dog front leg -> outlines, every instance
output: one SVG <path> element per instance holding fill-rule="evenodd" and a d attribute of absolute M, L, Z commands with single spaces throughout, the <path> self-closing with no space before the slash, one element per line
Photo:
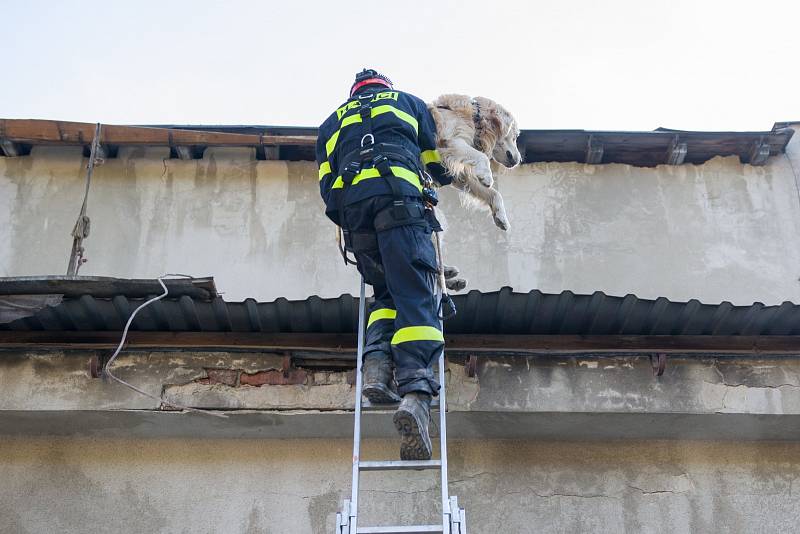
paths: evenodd
<path fill-rule="evenodd" d="M 456 176 L 464 175 L 473 177 L 485 187 L 490 187 L 494 182 L 489 158 L 484 154 L 471 146 L 467 142 L 462 139 L 453 139 L 447 146 L 439 149 L 444 165 Z M 464 181 L 469 183 L 469 177 Z"/>

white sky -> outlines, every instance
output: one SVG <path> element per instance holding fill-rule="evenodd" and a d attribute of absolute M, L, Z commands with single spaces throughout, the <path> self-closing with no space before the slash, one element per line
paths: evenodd
<path fill-rule="evenodd" d="M 370 66 L 389 74 L 396 86 L 428 100 L 447 92 L 487 96 L 501 103 L 516 115 L 522 128 L 563 128 L 649 130 L 659 127 L 702 130 L 765 130 L 776 121 L 800 120 L 800 0 L 659 1 L 635 0 L 520 2 L 496 1 L 228 1 L 133 1 L 125 2 L 0 0 L 3 60 L 0 70 L 0 117 L 54 119 L 125 124 L 253 124 L 316 126 L 345 98 L 355 72 Z"/>

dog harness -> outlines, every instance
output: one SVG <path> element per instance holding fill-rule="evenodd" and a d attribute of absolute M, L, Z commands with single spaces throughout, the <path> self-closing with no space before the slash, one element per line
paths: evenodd
<path fill-rule="evenodd" d="M 481 152 L 489 156 L 485 151 L 480 140 L 481 140 L 483 133 L 483 125 L 480 104 L 477 99 L 472 98 L 471 103 L 473 110 L 472 118 L 475 131 L 473 139 L 472 147 Z M 453 111 L 452 107 L 445 105 L 437 105 L 437 109 L 443 109 Z"/>

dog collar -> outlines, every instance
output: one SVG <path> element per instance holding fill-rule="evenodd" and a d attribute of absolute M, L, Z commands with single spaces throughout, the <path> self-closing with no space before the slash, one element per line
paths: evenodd
<path fill-rule="evenodd" d="M 473 120 L 475 128 L 475 132 L 473 142 L 473 147 L 481 152 L 484 152 L 483 147 L 481 141 L 481 136 L 483 128 L 482 123 L 482 118 L 480 105 L 478 101 L 474 98 L 470 101 L 473 107 Z"/>

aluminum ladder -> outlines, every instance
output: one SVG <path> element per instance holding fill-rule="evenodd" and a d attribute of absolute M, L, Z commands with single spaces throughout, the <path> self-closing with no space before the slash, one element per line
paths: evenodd
<path fill-rule="evenodd" d="M 362 276 L 360 289 L 356 378 L 351 498 L 344 501 L 341 510 L 336 516 L 335 534 L 415 534 L 419 533 L 466 534 L 466 522 L 464 509 L 459 507 L 456 496 L 450 496 L 448 490 L 447 442 L 446 431 L 446 407 L 445 364 L 444 349 L 440 354 L 438 360 L 438 378 L 441 385 L 438 402 L 439 411 L 440 445 L 440 460 L 412 461 L 393 460 L 385 461 L 362 461 L 360 457 L 361 435 L 361 418 L 364 409 L 373 410 L 389 410 L 398 406 L 391 404 L 372 405 L 362 402 L 362 366 L 366 317 L 365 281 Z M 433 524 L 398 526 L 374 526 L 368 527 L 358 526 L 359 481 L 361 472 L 372 471 L 398 471 L 401 470 L 439 470 L 441 478 L 441 493 L 442 521 L 438 524 Z M 432 408 L 437 407 L 437 403 L 433 402 Z"/>

